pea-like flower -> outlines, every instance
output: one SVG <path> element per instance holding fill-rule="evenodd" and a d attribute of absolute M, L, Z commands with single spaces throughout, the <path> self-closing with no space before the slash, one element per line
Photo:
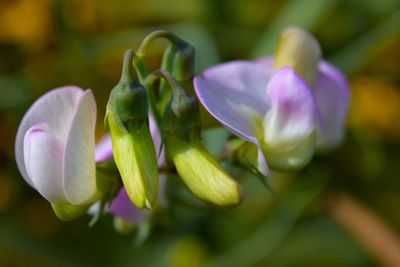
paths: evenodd
<path fill-rule="evenodd" d="M 276 57 L 267 57 L 252 61 L 234 61 L 211 67 L 202 74 L 194 78 L 194 85 L 196 93 L 204 107 L 229 130 L 236 135 L 256 145 L 258 149 L 258 167 L 261 172 L 267 175 L 270 168 L 282 170 L 295 170 L 303 167 L 309 162 L 316 148 L 323 149 L 333 147 L 341 141 L 344 131 L 344 123 L 347 111 L 348 101 L 348 90 L 346 80 L 339 70 L 325 61 L 320 60 L 320 50 L 318 42 L 308 33 L 301 29 L 294 27 L 286 29 L 281 35 Z"/>
<path fill-rule="evenodd" d="M 99 197 L 96 180 L 95 157 L 95 143 L 96 103 L 91 90 L 85 91 L 78 87 L 68 86 L 55 89 L 40 97 L 30 108 L 21 121 L 16 137 L 15 150 L 16 161 L 20 172 L 27 183 L 34 188 L 53 205 L 54 210 L 59 213 L 68 212 L 73 206 L 88 205 Z"/>

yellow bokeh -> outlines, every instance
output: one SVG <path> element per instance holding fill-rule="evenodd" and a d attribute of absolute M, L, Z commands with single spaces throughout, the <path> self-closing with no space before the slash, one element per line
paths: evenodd
<path fill-rule="evenodd" d="M 350 127 L 368 127 L 368 128 L 372 127 L 380 133 L 384 137 L 391 139 L 400 139 L 400 122 L 399 118 L 400 110 L 400 88 L 396 87 L 393 82 L 377 77 L 364 77 L 359 77 L 351 81 L 351 104 L 349 118 L 349 123 Z"/>
<path fill-rule="evenodd" d="M 17 0 L 15 1 L 8 1 L 5 3 L 0 3 L 0 41 L 5 42 L 14 43 L 30 49 L 35 49 L 42 48 L 49 40 L 49 36 L 51 35 L 53 20 L 51 10 L 52 2 L 49 0 Z"/>

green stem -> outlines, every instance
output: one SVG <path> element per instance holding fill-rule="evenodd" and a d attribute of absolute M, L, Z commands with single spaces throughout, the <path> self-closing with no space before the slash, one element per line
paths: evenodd
<path fill-rule="evenodd" d="M 185 91 L 179 83 L 169 72 L 162 69 L 157 69 L 148 75 L 145 81 L 145 85 L 151 86 L 157 79 L 164 78 L 169 83 L 175 97 L 176 96 L 181 95 L 186 93 Z"/>
<path fill-rule="evenodd" d="M 152 32 L 145 37 L 140 46 L 138 50 L 138 54 L 140 57 L 144 57 L 146 53 L 148 48 L 154 40 L 161 38 L 165 38 L 173 44 L 181 42 L 181 40 L 176 36 L 170 32 L 165 30 L 158 30 L 153 32 Z"/>
<path fill-rule="evenodd" d="M 149 102 L 150 110 L 153 115 L 154 119 L 159 130 L 160 130 L 161 121 L 161 117 L 159 112 L 157 108 L 157 101 L 154 89 L 152 84 L 147 84 L 146 82 L 146 78 L 148 75 L 148 71 L 142 56 L 137 55 L 134 59 L 134 64 L 136 68 L 139 79 L 142 85 L 146 88 L 149 98 Z"/>

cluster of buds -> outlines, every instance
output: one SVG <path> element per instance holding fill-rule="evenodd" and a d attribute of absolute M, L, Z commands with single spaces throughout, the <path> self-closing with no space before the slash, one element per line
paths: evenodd
<path fill-rule="evenodd" d="M 123 231 L 144 220 L 158 203 L 165 204 L 166 200 L 164 184 L 173 176 L 180 177 L 188 190 L 205 203 L 221 207 L 235 207 L 242 201 L 243 195 L 240 185 L 206 149 L 201 140 L 201 123 L 199 113 L 199 100 L 206 110 L 234 134 L 245 141 L 233 151 L 234 162 L 262 176 L 268 176 L 270 170 L 298 170 L 308 164 L 316 150 L 324 150 L 336 146 L 342 139 L 348 102 L 347 81 L 336 68 L 321 59 L 321 51 L 318 43 L 311 34 L 292 26 L 281 33 L 276 54 L 253 61 L 234 61 L 211 67 L 202 74 L 195 77 L 195 56 L 193 46 L 167 31 L 156 31 L 147 36 L 136 53 L 129 49 L 125 53 L 120 81 L 111 91 L 105 114 L 105 126 L 109 133 L 96 146 L 94 139 L 96 116 L 96 106 L 92 92 L 71 86 L 53 90 L 36 101 L 24 117 L 18 130 L 15 149 L 18 168 L 25 180 L 50 202 L 57 216 L 65 220 L 73 219 L 85 213 L 91 205 L 91 212 L 100 213 L 107 211 L 115 216 L 116 227 Z M 151 43 L 158 38 L 166 38 L 171 44 L 165 51 L 160 68 L 149 73 L 144 60 Z M 196 96 L 189 94 L 194 85 Z"/>

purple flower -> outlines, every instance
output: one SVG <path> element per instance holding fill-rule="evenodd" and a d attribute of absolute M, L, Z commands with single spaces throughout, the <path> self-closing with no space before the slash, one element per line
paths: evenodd
<path fill-rule="evenodd" d="M 319 59 L 319 51 L 314 52 L 309 49 L 303 54 L 299 55 L 296 62 L 295 52 L 302 53 L 301 47 L 318 47 L 315 40 L 302 30 L 297 28 L 290 28 L 284 32 L 285 42 L 278 51 L 281 61 L 276 63 L 274 57 L 267 57 L 252 61 L 234 61 L 211 67 L 202 74 L 194 78 L 194 85 L 197 96 L 205 108 L 228 129 L 236 135 L 256 145 L 258 149 L 258 167 L 261 172 L 267 175 L 269 171 L 267 164 L 273 169 L 288 170 L 299 169 L 309 162 L 314 152 L 315 148 L 324 149 L 332 147 L 339 143 L 343 137 L 344 125 L 348 103 L 348 92 L 347 83 L 340 71 L 328 63 Z M 302 63 L 310 68 L 302 69 Z M 310 61 L 305 62 L 309 54 Z"/>

